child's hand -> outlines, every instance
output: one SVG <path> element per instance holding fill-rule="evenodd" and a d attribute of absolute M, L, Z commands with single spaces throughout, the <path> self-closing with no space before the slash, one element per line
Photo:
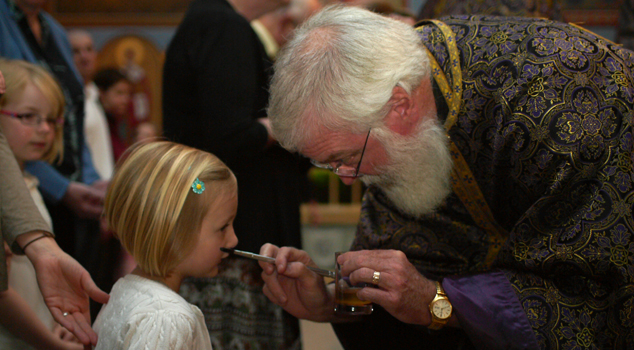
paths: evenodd
<path fill-rule="evenodd" d="M 62 326 L 56 323 L 53 333 L 55 340 L 55 348 L 62 350 L 83 350 L 84 346 L 79 341 L 72 333 Z"/>
<path fill-rule="evenodd" d="M 79 344 L 81 344 L 77 338 L 69 331 L 64 327 L 59 324 L 56 324 L 54 329 L 53 332 L 56 338 L 69 342 L 73 342 Z"/>

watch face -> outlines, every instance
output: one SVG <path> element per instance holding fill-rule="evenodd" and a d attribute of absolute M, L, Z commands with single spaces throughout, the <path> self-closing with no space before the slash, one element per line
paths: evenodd
<path fill-rule="evenodd" d="M 439 299 L 441 300 L 438 300 L 433 304 L 432 311 L 435 316 L 440 319 L 445 319 L 450 317 L 452 309 L 452 305 L 450 304 L 448 300 L 443 299 Z"/>

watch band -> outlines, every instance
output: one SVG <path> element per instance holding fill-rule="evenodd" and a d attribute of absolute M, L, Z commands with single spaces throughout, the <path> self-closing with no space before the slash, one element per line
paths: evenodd
<path fill-rule="evenodd" d="M 439 300 L 444 300 L 449 303 L 447 296 L 439 281 L 435 281 L 436 289 L 436 295 L 429 305 L 430 312 L 432 321 L 428 328 L 434 330 L 438 330 L 445 326 L 450 318 L 450 316 L 444 319 L 439 318 L 434 315 L 432 308 L 434 303 Z"/>

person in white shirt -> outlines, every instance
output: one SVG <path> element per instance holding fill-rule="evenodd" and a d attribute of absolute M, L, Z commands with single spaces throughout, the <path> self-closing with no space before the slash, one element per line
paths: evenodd
<path fill-rule="evenodd" d="M 232 248 L 239 242 L 232 227 L 237 209 L 237 181 L 230 169 L 212 154 L 168 141 L 138 143 L 123 155 L 123 161 L 113 177 L 105 201 L 105 216 L 109 225 L 124 247 L 135 259 L 137 266 L 132 272 L 119 280 L 113 287 L 108 304 L 102 308 L 93 326 L 98 335 L 96 350 L 143 349 L 213 349 L 202 312 L 177 294 L 183 279 L 187 277 L 215 277 L 221 260 L 229 255 L 219 248 Z"/>
<path fill-rule="evenodd" d="M 99 102 L 99 90 L 92 80 L 96 71 L 96 66 L 97 54 L 91 34 L 86 31 L 75 29 L 68 33 L 69 40 L 73 51 L 73 56 L 74 62 L 80 74 L 84 80 L 84 91 L 85 97 L 84 106 L 85 112 L 84 129 L 86 142 L 90 151 L 95 169 L 102 180 L 109 180 L 112 176 L 114 169 L 114 160 L 113 151 L 110 138 L 110 133 L 105 113 Z"/>

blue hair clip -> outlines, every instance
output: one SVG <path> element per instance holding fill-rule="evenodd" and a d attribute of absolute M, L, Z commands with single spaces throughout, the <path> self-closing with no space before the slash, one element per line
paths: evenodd
<path fill-rule="evenodd" d="M 205 188 L 205 184 L 197 178 L 196 178 L 191 187 L 192 187 L 193 192 L 197 194 L 201 194 L 204 192 Z"/>

